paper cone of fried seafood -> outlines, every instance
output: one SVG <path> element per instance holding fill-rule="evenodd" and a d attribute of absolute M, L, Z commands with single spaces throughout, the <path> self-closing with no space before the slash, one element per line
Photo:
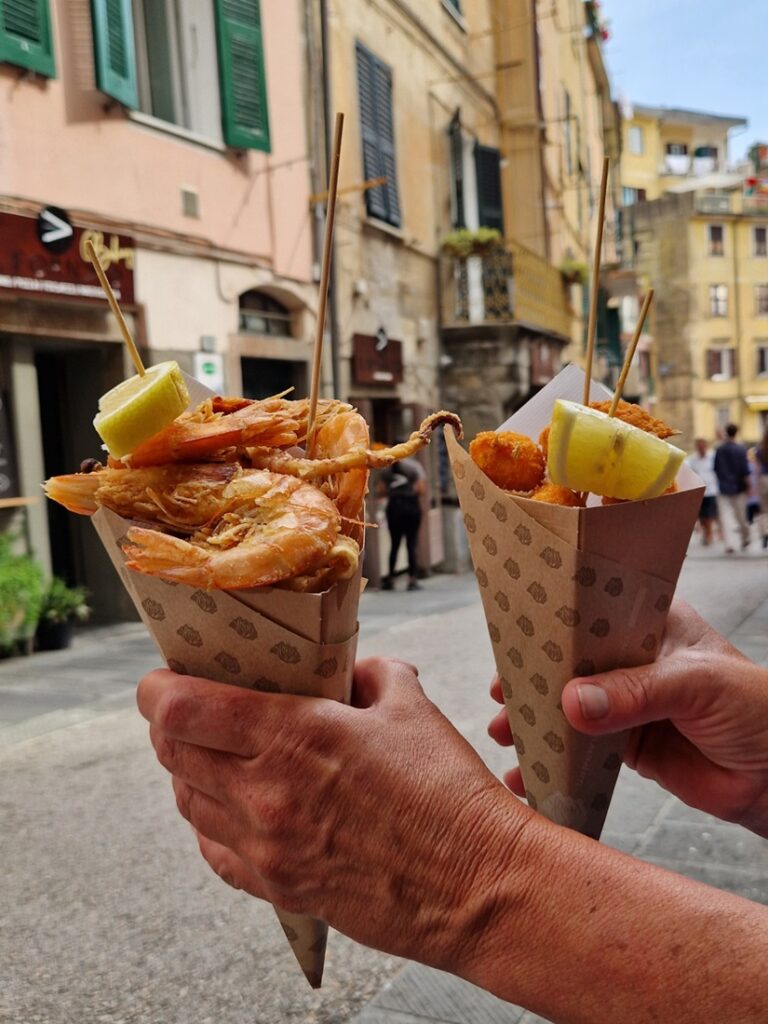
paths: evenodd
<path fill-rule="evenodd" d="M 323 593 L 300 593 L 267 586 L 249 590 L 203 590 L 128 570 L 123 549 L 132 522 L 103 507 L 92 516 L 92 522 L 136 608 L 169 667 L 175 671 L 256 690 L 320 697 L 349 703 L 357 640 L 357 620 L 361 583 L 361 567 L 349 581 L 338 583 Z M 328 930 L 325 922 L 274 908 L 306 978 L 313 987 L 321 986 Z M 212 394 L 191 378 L 186 378 L 193 407 Z"/>
<path fill-rule="evenodd" d="M 558 506 L 518 497 L 497 487 L 474 462 L 449 430 L 445 430 L 448 449 L 486 619 L 529 804 L 551 820 L 599 839 L 622 760 L 628 734 L 591 738 L 573 730 L 562 712 L 561 693 L 570 678 L 652 662 L 659 649 L 669 608 L 703 493 L 699 479 L 684 466 L 678 477 L 678 491 L 655 499 L 580 508 Z M 567 367 L 501 427 L 536 439 L 550 420 L 555 398 L 582 401 L 584 374 L 577 366 Z M 607 389 L 592 383 L 591 401 L 610 397 Z"/>

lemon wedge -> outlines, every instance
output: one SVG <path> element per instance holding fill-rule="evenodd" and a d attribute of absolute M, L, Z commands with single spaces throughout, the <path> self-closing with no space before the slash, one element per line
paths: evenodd
<path fill-rule="evenodd" d="M 148 368 L 143 376 L 136 375 L 122 382 L 101 397 L 99 401 L 99 411 L 93 422 L 109 453 L 115 458 L 120 459 L 134 451 L 138 446 L 171 422 L 187 408 L 190 398 L 181 370 L 176 361 L 167 361 Z"/>
<path fill-rule="evenodd" d="M 659 496 L 672 484 L 685 457 L 682 450 L 657 437 L 607 414 L 560 398 L 554 405 L 548 448 L 548 471 L 551 481 L 581 492 L 589 492 L 613 498 L 636 500 Z"/>

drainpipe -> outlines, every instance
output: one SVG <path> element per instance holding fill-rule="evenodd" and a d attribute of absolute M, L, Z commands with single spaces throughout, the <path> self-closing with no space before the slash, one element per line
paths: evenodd
<path fill-rule="evenodd" d="M 322 75 L 322 96 L 324 131 L 326 178 L 331 166 L 331 155 L 334 120 L 332 111 L 329 21 L 327 0 L 320 0 Z M 332 380 L 333 396 L 338 399 L 347 398 L 341 394 L 341 380 L 339 330 L 336 273 L 335 246 L 331 248 L 328 302 L 327 306 L 330 334 Z"/>

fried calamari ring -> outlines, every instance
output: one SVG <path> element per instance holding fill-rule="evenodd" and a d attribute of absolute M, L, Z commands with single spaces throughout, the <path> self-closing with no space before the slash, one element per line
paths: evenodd
<path fill-rule="evenodd" d="M 653 417 L 650 413 L 635 404 L 620 400 L 615 413 L 616 417 L 629 424 L 663 439 L 679 434 L 680 431 L 669 427 L 662 421 Z M 591 408 L 608 413 L 612 400 L 608 399 L 603 401 L 589 403 Z"/>
<path fill-rule="evenodd" d="M 529 496 L 533 500 L 568 507 L 584 507 L 585 503 L 584 496 L 564 486 L 546 481 Z"/>
<path fill-rule="evenodd" d="M 526 436 L 513 432 L 500 432 L 488 431 L 479 433 L 469 445 L 469 454 L 478 467 L 498 486 L 505 490 L 528 492 L 538 487 L 543 481 L 545 465 L 544 455 L 536 443 Z"/>

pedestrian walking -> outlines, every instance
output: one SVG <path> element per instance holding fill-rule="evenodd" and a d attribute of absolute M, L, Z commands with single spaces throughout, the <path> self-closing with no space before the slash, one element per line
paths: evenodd
<path fill-rule="evenodd" d="M 752 451 L 752 458 L 757 480 L 757 493 L 760 506 L 758 524 L 762 539 L 762 545 L 764 549 L 768 548 L 768 422 L 767 420 L 762 440 Z"/>
<path fill-rule="evenodd" d="M 417 540 L 422 517 L 420 497 L 426 492 L 425 474 L 421 465 L 415 460 L 408 458 L 395 463 L 381 474 L 378 487 L 378 494 L 387 498 L 386 515 L 390 536 L 389 573 L 382 580 L 382 589 L 392 590 L 394 586 L 396 563 L 402 540 L 405 539 L 408 558 L 408 590 L 421 590 L 418 580 Z"/>
<path fill-rule="evenodd" d="M 698 437 L 695 441 L 695 452 L 690 455 L 686 461 L 692 470 L 698 475 L 705 485 L 705 490 L 699 512 L 699 523 L 702 531 L 703 545 L 708 546 L 712 543 L 714 531 L 718 520 L 718 507 L 717 503 L 718 483 L 714 468 L 714 452 L 707 441 Z"/>
<path fill-rule="evenodd" d="M 735 440 L 739 427 L 731 423 L 725 427 L 726 440 L 717 448 L 714 459 L 714 468 L 718 483 L 719 495 L 719 508 L 728 510 L 723 525 L 727 555 L 734 552 L 733 532 L 735 527 L 740 536 L 742 550 L 749 546 L 750 535 L 746 514 L 746 500 L 749 483 L 749 465 L 745 448 Z"/>

